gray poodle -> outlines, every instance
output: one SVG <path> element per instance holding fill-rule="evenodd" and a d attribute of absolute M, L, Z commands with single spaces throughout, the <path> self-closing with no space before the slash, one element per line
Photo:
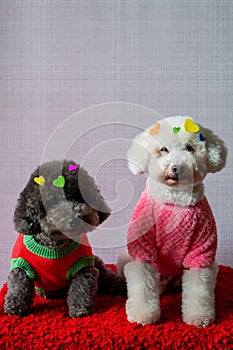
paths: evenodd
<path fill-rule="evenodd" d="M 86 233 L 91 231 L 105 220 L 110 214 L 110 210 L 100 193 L 94 181 L 85 170 L 73 161 L 49 161 L 38 167 L 32 174 L 26 186 L 19 196 L 14 215 L 15 228 L 19 235 L 13 250 L 11 264 L 11 270 L 8 280 L 8 290 L 5 300 L 4 310 L 7 315 L 22 315 L 27 314 L 33 301 L 34 291 L 46 298 L 58 298 L 66 296 L 70 315 L 74 318 L 93 314 L 94 303 L 97 292 L 112 295 L 126 295 L 126 287 L 123 279 L 105 266 L 101 259 L 93 255 Z"/>

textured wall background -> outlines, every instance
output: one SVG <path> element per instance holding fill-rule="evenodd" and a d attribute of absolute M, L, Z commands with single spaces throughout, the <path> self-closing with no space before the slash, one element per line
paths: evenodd
<path fill-rule="evenodd" d="M 221 173 L 207 178 L 206 184 L 207 194 L 217 221 L 219 232 L 218 262 L 233 266 L 232 209 L 232 170 L 233 89 L 233 2 L 229 0 L 81 0 L 0 0 L 0 141 L 1 153 L 0 178 L 1 208 L 0 213 L 1 227 L 0 250 L 0 285 L 6 280 L 9 267 L 11 249 L 16 236 L 12 223 L 12 215 L 17 197 L 35 166 L 40 162 L 44 147 L 56 128 L 70 116 L 80 110 L 93 105 L 115 101 L 130 102 L 154 109 L 165 116 L 178 114 L 194 116 L 195 120 L 215 130 L 225 141 L 229 149 L 227 168 Z M 106 227 L 117 227 L 127 222 L 146 179 L 130 176 L 124 160 L 108 161 L 102 168 L 97 179 L 107 199 L 113 202 L 117 195 L 115 184 L 126 177 L 134 187 L 134 194 L 131 203 L 123 211 L 113 215 Z M 94 132 L 83 137 L 77 149 L 73 144 L 70 154 L 79 154 L 74 158 L 78 161 L 92 148 L 106 139 L 119 137 L 130 138 L 136 131 L 116 125 L 103 128 L 95 128 Z M 100 246 L 96 251 L 108 262 L 115 262 L 118 252 L 123 247 L 117 247 L 124 239 L 125 232 L 120 231 L 120 241 L 112 237 L 112 247 L 104 248 Z M 141 113 L 135 113 L 135 123 L 141 118 Z M 145 127 L 150 118 L 145 116 Z M 80 126 L 84 120 L 80 116 Z M 131 122 L 134 114 L 130 114 Z"/>

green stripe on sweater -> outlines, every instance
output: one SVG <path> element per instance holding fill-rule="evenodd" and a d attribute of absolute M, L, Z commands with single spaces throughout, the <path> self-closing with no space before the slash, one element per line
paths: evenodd
<path fill-rule="evenodd" d="M 89 257 L 84 256 L 77 261 L 71 266 L 66 275 L 67 280 L 71 280 L 83 267 L 90 266 L 94 266 L 94 257 Z"/>
<path fill-rule="evenodd" d="M 13 258 L 11 261 L 11 270 L 16 269 L 14 268 L 19 268 L 24 271 L 31 280 L 36 280 L 37 276 L 36 272 L 34 270 L 28 262 L 24 259 L 19 257 L 20 258 Z"/>

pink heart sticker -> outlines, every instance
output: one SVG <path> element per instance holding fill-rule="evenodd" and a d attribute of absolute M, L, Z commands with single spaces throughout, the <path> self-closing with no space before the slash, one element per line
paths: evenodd
<path fill-rule="evenodd" d="M 70 164 L 69 166 L 69 170 L 72 171 L 76 170 L 77 168 L 78 170 L 78 166 L 76 165 Z"/>

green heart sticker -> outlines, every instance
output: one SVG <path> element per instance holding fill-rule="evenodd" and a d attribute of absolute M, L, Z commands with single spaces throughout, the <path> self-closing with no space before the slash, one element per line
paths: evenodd
<path fill-rule="evenodd" d="M 180 132 L 181 128 L 179 127 L 174 127 L 173 130 L 174 133 L 176 134 Z"/>
<path fill-rule="evenodd" d="M 53 185 L 56 187 L 63 188 L 65 184 L 65 178 L 63 176 L 59 176 L 58 178 L 53 181 Z"/>

